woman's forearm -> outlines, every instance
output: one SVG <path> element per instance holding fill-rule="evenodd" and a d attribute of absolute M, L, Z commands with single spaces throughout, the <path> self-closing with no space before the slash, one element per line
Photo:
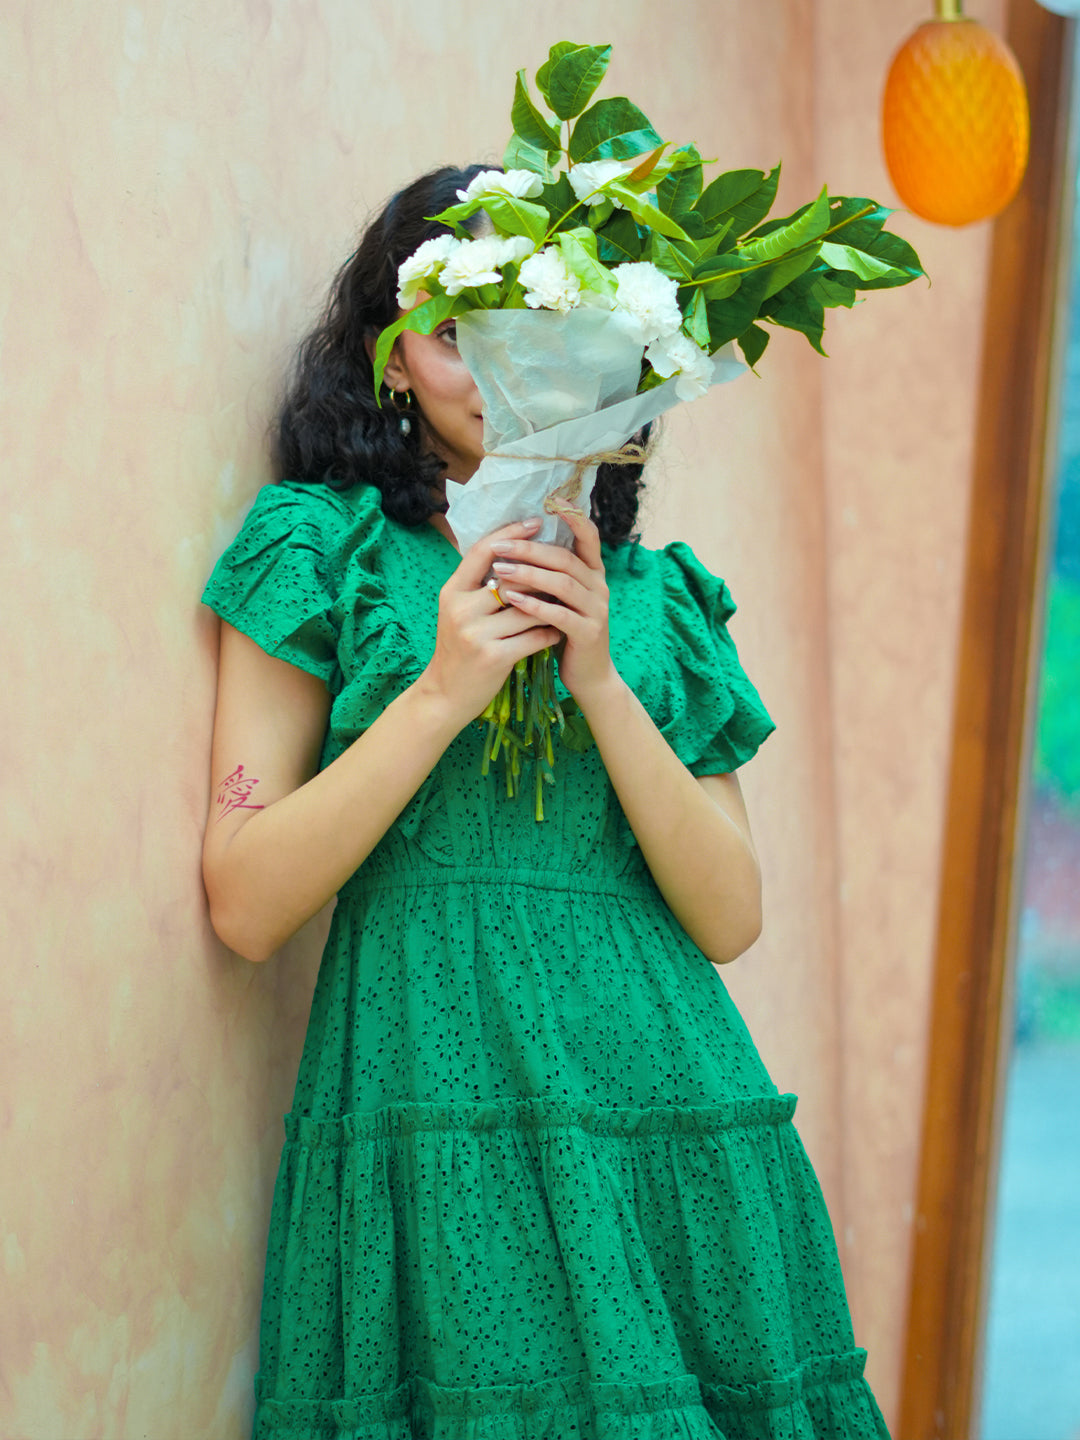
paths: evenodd
<path fill-rule="evenodd" d="M 734 959 L 755 941 L 761 929 L 761 891 L 758 861 L 748 833 L 707 792 L 679 760 L 629 687 L 614 671 L 603 689 L 580 701 L 612 783 L 658 888 L 685 930 L 708 958 L 718 964 Z"/>
<path fill-rule="evenodd" d="M 370 853 L 434 767 L 461 726 L 422 677 L 386 708 L 377 721 L 328 767 L 295 790 L 246 819 L 203 867 L 215 931 L 230 947 L 250 960 L 265 960 L 331 898 Z"/>
<path fill-rule="evenodd" d="M 484 707 L 517 662 L 557 642 L 560 632 L 499 604 L 485 584 L 498 540 L 533 534 L 540 522 L 534 518 L 504 527 L 470 547 L 441 590 L 435 650 L 423 672 L 338 759 L 320 773 L 315 773 L 330 700 L 320 679 L 268 653 L 232 625 L 223 624 L 213 758 L 214 775 L 245 774 L 243 803 L 212 806 L 203 851 L 203 870 L 214 928 L 224 941 L 248 959 L 265 959 L 325 904 L 364 861 L 435 766 L 451 741 Z"/>

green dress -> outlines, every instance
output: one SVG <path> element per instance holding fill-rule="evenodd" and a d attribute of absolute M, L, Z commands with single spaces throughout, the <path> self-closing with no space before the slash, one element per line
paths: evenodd
<path fill-rule="evenodd" d="M 886 1436 L 854 1342 L 828 1214 L 791 1119 L 796 1099 L 777 1093 L 717 972 L 690 940 L 658 893 L 596 751 L 559 754 L 542 824 L 533 819 L 528 772 L 518 800 L 507 799 L 497 774 L 481 777 L 482 730 L 464 728 L 376 849 L 341 890 L 319 975 L 272 1209 L 263 1305 L 255 1435 L 260 1440 L 828 1440 Z M 333 699 L 321 764 L 329 764 L 418 676 L 434 649 L 438 594 L 459 556 L 432 526 L 408 529 L 384 517 L 376 489 L 279 484 L 264 488 L 203 598 L 268 652 L 324 680 Z M 676 753 L 695 775 L 732 771 L 773 729 L 724 627 L 734 608 L 725 587 L 680 543 L 656 552 L 633 544 L 606 548 L 613 658 Z"/>

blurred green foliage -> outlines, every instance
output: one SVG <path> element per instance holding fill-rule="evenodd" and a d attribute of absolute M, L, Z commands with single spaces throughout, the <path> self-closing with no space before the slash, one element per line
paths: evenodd
<path fill-rule="evenodd" d="M 1038 789 L 1052 793 L 1068 811 L 1080 818 L 1080 578 L 1073 578 L 1059 569 L 1050 577 L 1046 635 L 1040 688 L 1035 760 L 1035 783 Z"/>

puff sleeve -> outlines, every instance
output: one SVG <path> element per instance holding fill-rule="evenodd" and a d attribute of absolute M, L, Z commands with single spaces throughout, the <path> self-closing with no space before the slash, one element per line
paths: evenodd
<path fill-rule="evenodd" d="M 672 748 L 694 775 L 731 772 L 750 759 L 775 727 L 756 690 L 743 669 L 727 625 L 736 608 L 725 582 L 709 572 L 684 542 L 675 542 L 661 551 L 666 627 L 671 644 L 668 668 L 667 718 L 661 729 Z"/>
<path fill-rule="evenodd" d="M 336 494 L 324 487 L 279 482 L 262 487 L 239 532 L 213 570 L 202 597 L 204 603 L 267 652 L 321 679 L 333 694 L 342 688 L 338 649 L 341 624 L 337 608 L 333 561 L 349 515 Z"/>

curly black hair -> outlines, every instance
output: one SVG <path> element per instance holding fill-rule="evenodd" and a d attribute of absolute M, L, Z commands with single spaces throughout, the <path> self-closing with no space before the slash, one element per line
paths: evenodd
<path fill-rule="evenodd" d="M 301 342 L 276 420 L 274 452 L 275 478 L 327 485 L 341 491 L 361 482 L 374 484 L 381 493 L 383 510 L 390 518 L 409 526 L 418 526 L 446 507 L 439 494 L 446 466 L 425 449 L 421 424 L 403 434 L 393 405 L 377 402 L 368 342 L 397 317 L 397 277 L 399 265 L 425 240 L 451 231 L 428 218 L 457 202 L 457 195 L 484 166 L 461 168 L 443 167 L 426 174 L 396 194 L 367 227 L 356 250 L 335 277 L 325 309 L 314 330 Z M 592 498 L 592 516 L 604 541 L 615 544 L 630 539 L 637 519 L 642 465 L 600 466 Z"/>

